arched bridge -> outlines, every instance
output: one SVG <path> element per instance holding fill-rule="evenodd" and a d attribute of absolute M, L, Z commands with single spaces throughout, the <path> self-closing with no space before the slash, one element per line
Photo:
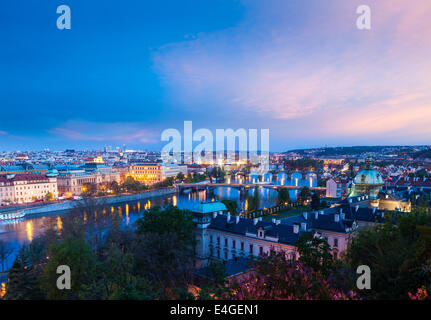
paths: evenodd
<path fill-rule="evenodd" d="M 304 186 L 277 185 L 273 184 L 263 184 L 253 183 L 247 184 L 231 183 L 233 184 L 227 183 L 183 183 L 175 185 L 180 192 L 186 189 L 191 189 L 196 191 L 203 190 L 208 190 L 211 188 L 222 187 L 226 187 L 235 188 L 240 190 L 240 192 L 244 192 L 256 187 L 260 187 L 272 189 L 276 190 L 284 188 L 292 190 L 296 190 L 304 188 Z M 311 190 L 317 190 L 322 191 L 327 189 L 324 187 L 312 187 L 306 186 Z"/>

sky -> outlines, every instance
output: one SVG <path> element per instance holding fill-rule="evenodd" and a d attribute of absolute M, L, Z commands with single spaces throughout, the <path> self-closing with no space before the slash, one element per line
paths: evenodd
<path fill-rule="evenodd" d="M 184 121 L 193 121 L 193 129 L 270 129 L 270 151 L 327 146 L 431 144 L 431 18 L 431 2 L 427 0 L 261 0 L 181 0 L 124 0 L 0 0 L 0 150 L 32 150 L 97 149 L 107 145 L 115 147 L 125 145 L 130 149 L 160 150 L 166 142 L 161 142 L 161 134 L 164 129 L 175 128 L 182 132 Z M 56 25 L 58 5 L 68 5 L 71 10 L 71 30 L 59 30 Z M 359 30 L 356 25 L 358 6 L 364 4 L 371 8 L 371 30 Z"/>

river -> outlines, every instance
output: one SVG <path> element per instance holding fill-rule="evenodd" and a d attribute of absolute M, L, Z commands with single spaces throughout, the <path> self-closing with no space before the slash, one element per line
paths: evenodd
<path fill-rule="evenodd" d="M 241 199 L 238 189 L 227 187 L 216 187 L 213 194 L 206 194 L 206 191 L 195 192 L 151 198 L 141 201 L 135 201 L 119 203 L 112 207 L 106 212 L 116 212 L 122 215 L 124 224 L 129 225 L 133 224 L 142 214 L 145 210 L 158 205 L 163 206 L 171 204 L 183 209 L 193 209 L 194 206 L 203 201 L 223 200 L 227 199 L 232 200 L 237 200 L 239 208 L 243 211 L 247 205 L 247 199 Z M 43 215 L 31 216 L 15 221 L 8 221 L 0 222 L 0 240 L 4 241 L 8 247 L 14 249 L 14 253 L 10 255 L 5 264 L 6 271 L 12 264 L 16 254 L 23 244 L 31 242 L 36 237 L 40 235 L 44 230 L 45 225 L 55 223 L 60 230 L 62 225 L 62 217 L 68 213 L 67 211 L 61 211 Z M 255 183 L 261 181 L 282 185 L 313 186 L 317 186 L 317 181 L 315 177 L 309 177 L 302 179 L 300 174 L 293 174 L 292 179 L 288 179 L 285 174 L 279 174 L 273 177 L 269 174 L 259 180 L 257 177 L 239 178 L 234 178 L 227 177 L 226 183 Z M 278 194 L 277 191 L 265 188 L 259 188 L 260 208 L 270 207 L 276 204 Z M 295 199 L 299 191 L 297 190 L 290 190 L 290 198 Z M 248 192 L 252 194 L 254 190 Z M 0 260 L 0 270 L 2 270 Z"/>

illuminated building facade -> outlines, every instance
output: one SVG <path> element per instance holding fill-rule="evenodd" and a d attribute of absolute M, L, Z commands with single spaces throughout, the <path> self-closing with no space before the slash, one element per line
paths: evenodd
<path fill-rule="evenodd" d="M 136 180 L 145 184 L 149 185 L 161 182 L 167 178 L 172 177 L 176 177 L 181 172 L 185 177 L 187 174 L 187 166 L 185 165 L 170 164 L 150 163 L 138 163 L 130 166 L 129 169 L 129 176 L 133 177 Z"/>
<path fill-rule="evenodd" d="M 129 176 L 133 177 L 136 180 L 147 185 L 154 184 L 163 181 L 163 172 L 161 164 L 151 163 L 143 163 L 139 164 L 134 164 L 129 167 Z"/>
<path fill-rule="evenodd" d="M 57 183 L 57 179 L 54 177 L 48 177 L 44 175 L 30 173 L 32 174 L 14 174 L 0 175 L 0 202 L 5 203 L 23 203 L 32 202 L 38 200 L 44 200 L 49 192 L 54 198 L 58 198 Z"/>

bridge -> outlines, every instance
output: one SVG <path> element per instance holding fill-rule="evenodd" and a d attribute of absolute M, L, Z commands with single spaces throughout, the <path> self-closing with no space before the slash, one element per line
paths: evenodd
<path fill-rule="evenodd" d="M 300 176 L 299 180 L 300 179 L 307 179 L 311 176 L 313 175 L 317 177 L 322 173 L 318 171 L 298 170 L 271 170 L 267 171 L 273 175 L 277 175 L 280 173 L 284 173 L 287 177 L 287 179 L 293 179 L 293 175 L 295 174 L 299 174 Z M 248 176 L 252 173 L 245 173 L 240 171 L 238 172 L 233 172 L 233 175 L 238 176 Z M 257 174 L 261 177 L 263 175 Z"/>
<path fill-rule="evenodd" d="M 202 190 L 208 190 L 218 187 L 229 187 L 239 189 L 240 193 L 244 193 L 253 188 L 258 187 L 267 188 L 275 190 L 284 189 L 294 190 L 298 190 L 304 188 L 304 186 L 277 185 L 273 184 L 263 184 L 253 183 L 247 184 L 231 183 L 233 184 L 227 183 L 183 183 L 175 185 L 181 193 L 184 190 L 189 189 L 197 191 Z M 311 190 L 322 191 L 326 190 L 326 187 L 310 187 L 306 186 Z"/>

